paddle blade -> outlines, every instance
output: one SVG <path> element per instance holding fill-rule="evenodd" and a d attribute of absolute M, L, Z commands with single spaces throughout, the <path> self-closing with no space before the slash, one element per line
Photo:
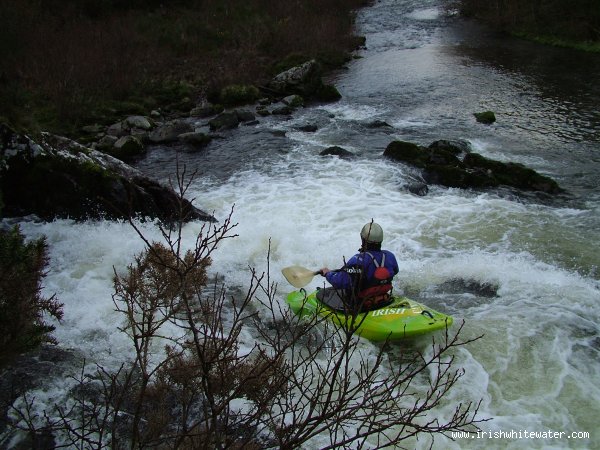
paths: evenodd
<path fill-rule="evenodd" d="M 297 288 L 301 288 L 307 285 L 317 273 L 314 271 L 298 266 L 290 266 L 282 269 L 282 274 L 291 285 Z"/>

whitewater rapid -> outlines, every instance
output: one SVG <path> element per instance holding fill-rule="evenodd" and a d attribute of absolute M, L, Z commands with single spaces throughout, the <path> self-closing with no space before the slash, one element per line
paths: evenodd
<path fill-rule="evenodd" d="M 473 58 L 469 53 L 458 54 L 458 37 L 451 33 L 453 20 L 444 16 L 439 1 L 407 2 L 386 0 L 360 13 L 358 25 L 367 36 L 367 51 L 334 79 L 344 97 L 339 103 L 303 108 L 289 120 L 265 118 L 252 130 L 234 130 L 205 152 L 181 155 L 190 169 L 200 172 L 189 193 L 199 207 L 224 221 L 233 207 L 236 238 L 224 241 L 213 257 L 212 272 L 224 275 L 228 285 L 243 288 L 250 283 L 249 266 L 265 272 L 269 253 L 272 280 L 277 282 L 281 300 L 290 289 L 279 269 L 291 265 L 337 268 L 358 250 L 361 225 L 373 219 L 384 228 L 384 246 L 396 254 L 400 268 L 394 289 L 465 322 L 464 338 L 483 337 L 456 352 L 456 363 L 466 373 L 437 412 L 441 418 L 451 413 L 455 403 L 482 400 L 480 416 L 491 420 L 482 424 L 482 431 L 526 431 L 589 432 L 590 439 L 436 439 L 434 448 L 599 448 L 600 439 L 596 418 L 600 415 L 600 287 L 598 269 L 600 249 L 600 200 L 596 176 L 600 163 L 591 151 L 599 142 L 595 124 L 583 131 L 578 120 L 568 121 L 573 104 L 558 95 L 550 101 L 541 95 L 529 77 Z M 77 223 L 65 219 L 46 224 L 24 219 L 20 225 L 27 238 L 47 237 L 51 261 L 43 293 L 55 294 L 64 305 L 65 315 L 54 334 L 62 346 L 108 367 L 116 367 L 133 353 L 126 337 L 117 328 L 123 322 L 112 301 L 114 270 L 122 271 L 145 246 L 128 223 L 100 221 Z M 522 162 L 554 178 L 577 195 L 572 201 L 538 202 L 496 192 L 475 192 L 431 186 L 427 197 L 415 196 L 405 188 L 419 177 L 413 169 L 383 159 L 383 148 L 395 138 L 426 144 L 443 137 L 467 139 L 475 151 L 492 158 Z M 480 110 L 488 94 L 499 108 L 508 105 L 520 113 L 532 103 L 534 113 L 568 125 L 548 133 L 535 124 L 529 127 L 521 113 L 495 127 L 483 128 L 472 121 L 471 112 Z M 173 175 L 173 149 L 155 148 L 142 169 L 162 180 Z M 477 92 L 475 81 L 484 72 L 505 88 L 531 84 L 527 99 L 502 90 Z M 60 379 L 35 393 L 40 403 L 50 404 L 64 394 Z M 353 159 L 319 156 L 320 150 L 337 144 L 358 155 Z M 190 248 L 203 223 L 190 223 L 185 227 L 184 242 Z M 146 221 L 138 225 L 150 240 L 161 240 L 156 224 Z M 474 90 L 462 96 L 440 95 L 440 89 L 455 93 L 456 83 Z M 299 125 L 316 122 L 320 129 L 314 133 L 298 131 Z M 372 129 L 366 125 L 374 120 L 385 120 L 391 128 Z M 415 447 L 428 448 L 428 439 L 415 442 Z M 323 285 L 318 276 L 308 288 Z M 561 98 L 566 108 L 554 108 Z"/>

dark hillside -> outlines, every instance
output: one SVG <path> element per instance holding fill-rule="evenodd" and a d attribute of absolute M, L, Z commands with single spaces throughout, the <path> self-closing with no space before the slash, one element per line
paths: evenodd
<path fill-rule="evenodd" d="M 276 65 L 286 59 L 319 58 L 321 62 L 338 65 L 359 42 L 352 33 L 353 11 L 364 4 L 365 0 L 311 0 L 276 2 L 269 0 L 177 0 L 168 2 L 153 0 L 3 0 L 0 5 L 0 102 L 3 106 L 0 115 L 21 128 L 40 129 L 66 133 L 85 123 L 118 113 L 133 113 L 170 102 L 175 103 L 204 95 L 233 83 L 259 84 L 272 75 Z"/>

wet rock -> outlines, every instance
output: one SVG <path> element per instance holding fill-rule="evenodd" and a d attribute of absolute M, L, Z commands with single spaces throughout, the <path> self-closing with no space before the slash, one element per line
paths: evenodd
<path fill-rule="evenodd" d="M 437 289 L 442 292 L 452 294 L 461 294 L 466 293 L 482 297 L 491 298 L 496 297 L 499 287 L 497 284 L 489 282 L 483 282 L 473 279 L 454 278 L 447 280 L 438 286 Z"/>
<path fill-rule="evenodd" d="M 232 112 L 225 112 L 220 114 L 208 122 L 210 129 L 213 131 L 232 129 L 238 127 L 240 120 L 238 114 L 234 111 Z"/>
<path fill-rule="evenodd" d="M 491 124 L 495 122 L 496 120 L 495 113 L 492 111 L 483 111 L 485 112 L 474 113 L 475 119 L 476 117 L 477 122 L 485 124 Z"/>
<path fill-rule="evenodd" d="M 386 148 L 383 155 L 394 160 L 407 163 L 420 168 L 425 168 L 429 158 L 429 152 L 424 148 L 414 143 L 403 141 L 392 141 Z"/>
<path fill-rule="evenodd" d="M 428 193 L 428 185 L 425 183 L 420 182 L 416 182 L 408 185 L 407 186 L 408 191 L 416 195 L 421 196 L 426 196 Z"/>
<path fill-rule="evenodd" d="M 172 189 L 146 177 L 136 169 L 109 155 L 83 146 L 66 138 L 45 133 L 36 141 L 25 135 L 18 134 L 5 125 L 0 125 L 0 193 L 4 203 L 3 213 L 5 217 L 23 216 L 33 214 L 44 220 L 59 218 L 70 218 L 82 221 L 91 218 L 125 219 L 131 216 L 155 218 L 168 222 L 179 219 L 180 214 L 179 199 Z M 211 216 L 201 211 L 185 200 L 182 207 L 185 220 L 216 220 Z"/>
<path fill-rule="evenodd" d="M 374 121 L 367 123 L 365 127 L 373 129 L 382 128 L 393 128 L 391 125 L 384 121 L 380 120 L 374 120 Z"/>
<path fill-rule="evenodd" d="M 525 191 L 532 191 L 550 194 L 556 194 L 564 192 L 554 180 L 520 164 L 512 163 L 505 163 L 486 158 L 481 155 L 466 151 L 471 149 L 464 143 L 449 141 L 438 141 L 426 148 L 413 143 L 401 141 L 394 141 L 388 145 L 383 156 L 423 169 L 423 179 L 428 183 L 458 188 L 489 188 L 501 186 L 506 186 Z"/>
<path fill-rule="evenodd" d="M 148 136 L 149 141 L 156 144 L 165 144 L 177 141 L 179 135 L 194 131 L 192 126 L 188 121 L 182 120 L 172 120 L 174 121 L 167 122 L 154 129 Z"/>
<path fill-rule="evenodd" d="M 307 124 L 298 127 L 296 128 L 300 131 L 312 133 L 312 132 L 316 132 L 318 129 L 317 125 L 313 124 Z"/>
<path fill-rule="evenodd" d="M 235 114 L 237 115 L 239 121 L 242 122 L 250 122 L 254 121 L 256 117 L 251 111 L 243 109 L 244 110 L 235 110 Z"/>
<path fill-rule="evenodd" d="M 437 140 L 430 144 L 427 148 L 434 150 L 444 150 L 453 154 L 457 156 L 462 154 L 464 155 L 472 151 L 471 145 L 468 141 L 460 140 Z"/>
<path fill-rule="evenodd" d="M 341 94 L 335 86 L 330 84 L 322 84 L 317 90 L 314 95 L 314 99 L 319 101 L 326 102 L 333 102 L 338 100 L 342 98 Z"/>
<path fill-rule="evenodd" d="M 106 152 L 112 156 L 126 162 L 131 162 L 143 155 L 146 150 L 142 142 L 138 137 L 131 135 L 127 136 L 120 137 L 111 147 L 106 148 Z"/>
<path fill-rule="evenodd" d="M 282 103 L 283 103 L 293 108 L 296 108 L 304 106 L 304 99 L 299 95 L 291 95 L 282 99 Z"/>
<path fill-rule="evenodd" d="M 207 145 L 211 142 L 212 138 L 204 133 L 200 132 L 190 132 L 179 135 L 179 140 L 187 144 L 191 145 L 195 147 L 203 147 Z"/>
<path fill-rule="evenodd" d="M 293 113 L 294 110 L 295 109 L 287 105 L 283 105 L 281 106 L 276 106 L 271 112 L 271 114 L 276 115 L 289 115 Z"/>
<path fill-rule="evenodd" d="M 271 114 L 267 107 L 263 105 L 260 105 L 256 107 L 256 114 L 263 117 L 268 116 Z"/>
<path fill-rule="evenodd" d="M 562 191 L 557 183 L 549 177 L 539 174 L 534 170 L 518 163 L 505 163 L 489 159 L 475 153 L 470 153 L 465 156 L 463 163 L 470 172 L 480 173 L 484 172 L 490 177 L 496 180 L 498 184 L 510 186 L 529 191 L 538 191 L 553 194 L 557 194 Z"/>
<path fill-rule="evenodd" d="M 341 147 L 337 146 L 332 146 L 324 150 L 319 154 L 322 156 L 337 156 L 341 158 L 352 158 L 356 156 L 355 154 Z"/>

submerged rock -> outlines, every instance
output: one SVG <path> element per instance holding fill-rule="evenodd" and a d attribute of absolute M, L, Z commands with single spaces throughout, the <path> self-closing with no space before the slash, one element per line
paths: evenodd
<path fill-rule="evenodd" d="M 318 126 L 315 124 L 307 124 L 299 126 L 296 128 L 300 131 L 311 133 L 318 131 Z"/>
<path fill-rule="evenodd" d="M 3 215 L 9 217 L 35 214 L 42 219 L 67 218 L 82 220 L 93 218 L 124 219 L 135 216 L 155 218 L 165 221 L 177 220 L 182 210 L 186 220 L 198 220 L 215 221 L 213 217 L 201 211 L 185 199 L 180 209 L 179 199 L 172 189 L 146 177 L 136 169 L 109 155 L 83 146 L 69 139 L 43 132 L 37 141 L 15 132 L 5 125 L 0 124 L 0 193 L 4 203 Z"/>
<path fill-rule="evenodd" d="M 492 111 L 486 111 L 482 112 L 476 113 L 473 114 L 478 122 L 485 124 L 491 124 L 495 122 L 496 120 L 495 113 Z"/>
<path fill-rule="evenodd" d="M 240 120 L 236 112 L 232 111 L 233 112 L 224 112 L 209 121 L 208 123 L 211 131 L 214 131 L 232 129 L 238 127 Z"/>
<path fill-rule="evenodd" d="M 190 132 L 188 133 L 184 133 L 178 136 L 179 140 L 187 144 L 191 145 L 195 147 L 203 147 L 207 145 L 212 141 L 212 137 L 204 133 L 200 132 Z"/>
<path fill-rule="evenodd" d="M 556 181 L 520 164 L 514 163 L 506 163 L 486 158 L 479 154 L 470 152 L 468 146 L 451 141 L 438 141 L 426 148 L 410 142 L 394 141 L 389 144 L 384 152 L 384 156 L 423 169 L 423 178 L 428 183 L 438 184 L 449 187 L 464 188 L 488 188 L 502 186 L 506 186 L 526 191 L 533 191 L 551 194 L 558 194 L 563 192 Z"/>
<path fill-rule="evenodd" d="M 393 128 L 390 124 L 382 120 L 377 119 L 366 124 L 367 129 L 368 128 L 374 129 L 381 128 Z"/>
<path fill-rule="evenodd" d="M 408 185 L 407 186 L 408 191 L 416 195 L 421 196 L 425 196 L 429 193 L 429 189 L 426 183 L 420 182 L 416 182 Z"/>
<path fill-rule="evenodd" d="M 355 154 L 341 147 L 337 146 L 332 146 L 324 150 L 319 154 L 322 156 L 337 156 L 341 158 L 352 158 L 356 156 Z"/>

